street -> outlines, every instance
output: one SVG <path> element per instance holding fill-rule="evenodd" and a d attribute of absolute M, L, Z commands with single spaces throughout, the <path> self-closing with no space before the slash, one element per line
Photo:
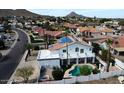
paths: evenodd
<path fill-rule="evenodd" d="M 15 45 L 12 49 L 5 57 L 0 63 L 0 83 L 3 82 L 5 82 L 6 83 L 11 76 L 13 72 L 14 72 L 20 61 L 24 53 L 25 49 L 26 42 L 27 44 L 28 42 L 28 38 L 25 33 L 17 29 L 15 29 L 17 32 L 19 36 L 19 38 L 17 39 L 19 39 Z"/>

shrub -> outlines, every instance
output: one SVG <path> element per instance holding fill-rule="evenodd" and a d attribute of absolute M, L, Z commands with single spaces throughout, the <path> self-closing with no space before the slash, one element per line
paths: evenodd
<path fill-rule="evenodd" d="M 90 75 L 92 71 L 93 70 L 91 66 L 85 65 L 84 65 L 80 67 L 80 71 L 81 75 Z"/>
<path fill-rule="evenodd" d="M 40 49 L 39 46 L 34 46 L 34 50 L 39 50 Z"/>
<path fill-rule="evenodd" d="M 100 70 L 96 68 L 94 69 L 93 70 L 93 74 L 97 74 L 100 73 Z"/>
<path fill-rule="evenodd" d="M 62 80 L 63 78 L 64 72 L 62 71 L 63 70 L 57 67 L 54 67 L 52 73 L 54 80 Z"/>
<path fill-rule="evenodd" d="M 110 61 L 112 64 L 112 66 L 115 66 L 115 62 L 111 57 Z"/>
<path fill-rule="evenodd" d="M 28 83 L 29 78 L 33 73 L 34 68 L 30 67 L 24 67 L 19 69 L 18 68 L 16 75 L 22 77 L 23 78 L 25 83 Z"/>

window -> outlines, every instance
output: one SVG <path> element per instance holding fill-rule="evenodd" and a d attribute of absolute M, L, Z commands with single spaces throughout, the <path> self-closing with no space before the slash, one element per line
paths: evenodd
<path fill-rule="evenodd" d="M 65 51 L 67 50 L 63 50 L 63 53 L 67 52 Z"/>
<path fill-rule="evenodd" d="M 77 46 L 75 49 L 75 52 L 79 52 L 79 48 Z"/>
<path fill-rule="evenodd" d="M 89 51 L 92 51 L 92 48 L 90 48 Z"/>
<path fill-rule="evenodd" d="M 80 53 L 84 53 L 84 49 L 80 49 Z"/>

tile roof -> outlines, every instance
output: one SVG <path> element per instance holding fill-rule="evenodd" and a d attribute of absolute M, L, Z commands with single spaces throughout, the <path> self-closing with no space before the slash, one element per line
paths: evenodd
<path fill-rule="evenodd" d="M 65 23 L 63 26 L 71 28 L 77 28 L 77 25 L 76 27 L 77 24 L 75 24 Z"/>
<path fill-rule="evenodd" d="M 124 47 L 124 36 L 121 36 L 115 39 L 113 39 L 113 42 L 112 47 L 115 48 L 120 48 Z"/>
<path fill-rule="evenodd" d="M 112 32 L 112 29 L 107 28 L 105 28 L 99 31 L 103 32 Z"/>
<path fill-rule="evenodd" d="M 34 29 L 34 31 L 38 32 L 40 36 L 44 36 L 44 34 L 45 34 L 56 37 L 62 35 L 63 33 L 63 31 L 48 31 L 44 29 L 40 28 L 36 28 L 38 29 Z"/>
<path fill-rule="evenodd" d="M 95 30 L 97 29 L 91 26 L 88 27 L 78 27 L 79 31 L 82 32 L 88 31 L 89 32 L 98 32 Z"/>
<path fill-rule="evenodd" d="M 69 46 L 73 44 L 78 43 L 91 47 L 93 47 L 89 45 L 85 42 L 74 41 L 76 42 L 66 43 L 57 43 L 50 46 L 49 49 L 49 50 L 53 51 L 51 50 L 57 50 L 63 48 L 67 46 Z"/>
<path fill-rule="evenodd" d="M 92 26 L 87 26 L 89 27 L 86 26 L 84 27 L 78 27 L 78 28 L 80 32 L 84 32 L 88 31 L 89 32 L 94 32 L 92 33 L 97 32 L 112 32 L 112 29 L 110 29 L 106 27 L 95 28 Z"/>

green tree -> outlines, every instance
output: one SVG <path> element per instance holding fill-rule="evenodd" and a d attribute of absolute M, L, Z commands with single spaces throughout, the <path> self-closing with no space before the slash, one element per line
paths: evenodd
<path fill-rule="evenodd" d="M 107 57 L 108 51 L 107 49 L 102 49 L 101 59 L 105 61 L 107 61 Z"/>
<path fill-rule="evenodd" d="M 93 49 L 93 53 L 94 51 L 97 55 L 101 49 L 100 45 L 96 43 L 92 43 Z"/>
<path fill-rule="evenodd" d="M 17 70 L 17 76 L 18 76 L 23 78 L 25 83 L 28 83 L 29 79 L 29 78 L 33 73 L 34 68 L 30 67 L 24 67 Z"/>
<path fill-rule="evenodd" d="M 119 25 L 124 26 L 124 20 L 120 20 L 122 21 L 119 21 L 118 25 L 119 23 Z"/>
<path fill-rule="evenodd" d="M 110 39 L 109 38 L 106 42 L 108 48 L 107 61 L 107 72 L 109 72 L 110 61 L 111 59 L 110 46 L 112 45 L 113 41 Z"/>
<path fill-rule="evenodd" d="M 69 34 L 69 30 L 65 30 L 64 34 L 66 37 L 66 49 L 67 61 L 67 65 L 69 63 L 68 56 L 68 48 L 67 37 Z"/>
<path fill-rule="evenodd" d="M 107 21 L 111 21 L 111 19 L 103 18 L 98 21 L 101 23 L 103 23 Z"/>

